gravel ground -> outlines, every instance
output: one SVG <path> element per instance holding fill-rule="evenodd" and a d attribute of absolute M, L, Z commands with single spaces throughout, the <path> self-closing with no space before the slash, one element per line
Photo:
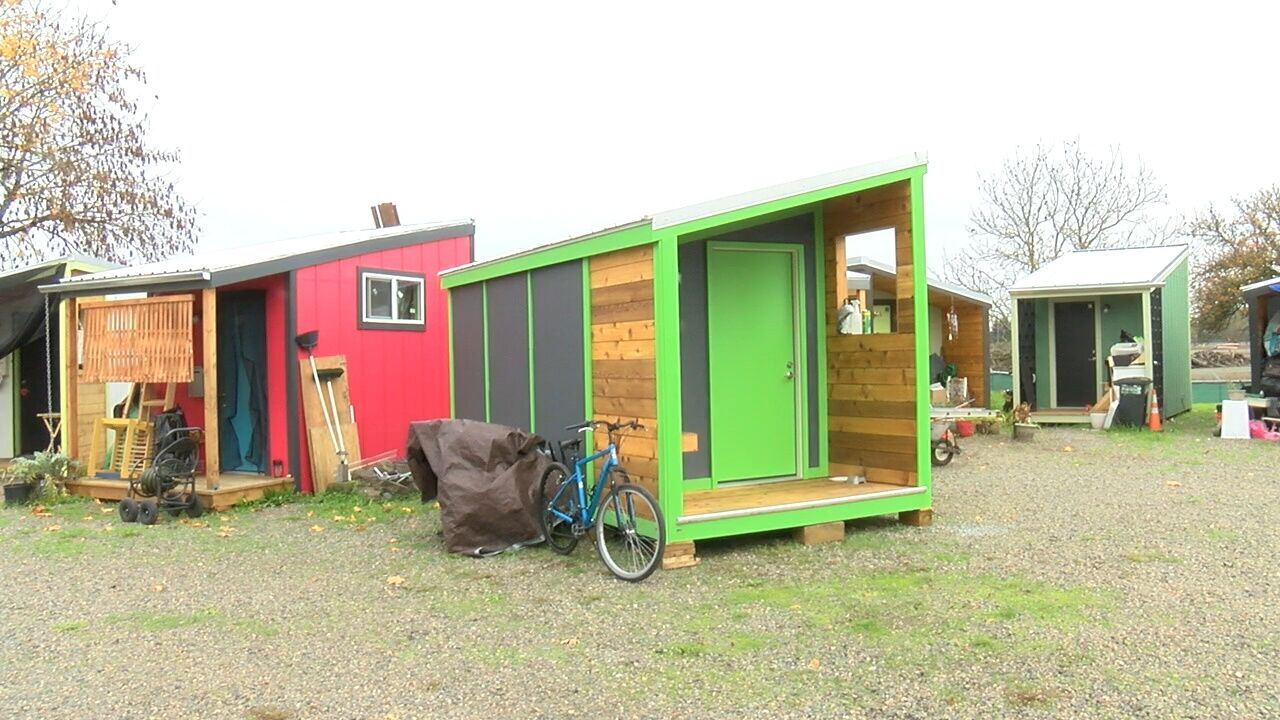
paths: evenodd
<path fill-rule="evenodd" d="M 0 510 L 0 716 L 20 718 L 140 718 L 711 717 L 1056 717 L 1245 718 L 1280 716 L 1280 535 L 1275 471 L 1280 449 L 1258 442 L 1229 444 L 1204 438 L 1203 419 L 1191 419 L 1160 436 L 1045 429 L 1031 445 L 974 437 L 954 464 L 936 473 L 936 522 L 930 529 L 904 528 L 885 518 L 853 523 L 843 543 L 806 549 L 779 535 L 703 544 L 696 569 L 660 573 L 638 587 L 611 580 L 588 545 L 566 560 L 540 548 L 484 561 L 447 556 L 440 548 L 438 511 L 413 505 L 359 505 L 345 497 L 228 513 L 193 524 L 164 519 L 158 527 L 121 526 L 105 505 L 55 505 L 47 518 L 17 509 Z"/>

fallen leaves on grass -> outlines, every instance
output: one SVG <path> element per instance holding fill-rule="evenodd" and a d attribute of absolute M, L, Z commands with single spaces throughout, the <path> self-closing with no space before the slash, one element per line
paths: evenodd
<path fill-rule="evenodd" d="M 396 575 L 391 575 L 386 580 L 386 584 L 390 586 L 396 587 L 400 587 L 405 583 L 406 579 L 402 576 Z"/>
<path fill-rule="evenodd" d="M 236 532 L 236 528 L 229 526 L 222 526 L 216 533 L 217 537 L 224 538 L 232 536 Z"/>
<path fill-rule="evenodd" d="M 167 587 L 162 583 L 157 583 L 152 586 L 152 592 L 160 593 L 164 591 Z"/>
<path fill-rule="evenodd" d="M 103 507 L 99 509 L 100 514 L 111 514 L 114 512 L 112 508 L 108 507 Z"/>
<path fill-rule="evenodd" d="M 43 531 L 49 533 L 53 533 L 61 531 L 62 527 L 63 526 L 56 524 L 43 527 Z"/>
<path fill-rule="evenodd" d="M 352 512 L 355 513 L 359 513 L 363 512 L 363 508 L 359 506 L 353 506 L 352 508 Z"/>
<path fill-rule="evenodd" d="M 1174 480 L 1166 480 L 1165 485 L 1170 488 L 1178 488 L 1182 487 L 1182 483 L 1178 481 Z"/>
<path fill-rule="evenodd" d="M 320 533 L 324 531 L 323 527 L 319 525 L 312 525 L 309 529 L 311 533 Z"/>
<path fill-rule="evenodd" d="M 83 521 L 91 521 L 95 518 L 94 517 L 93 515 L 86 515 L 81 517 L 82 522 Z"/>
<path fill-rule="evenodd" d="M 561 644 L 568 647 L 575 647 L 580 644 L 580 640 L 577 638 L 568 638 L 561 641 Z"/>
<path fill-rule="evenodd" d="M 819 659 L 815 658 L 809 661 L 807 665 L 808 669 L 817 671 L 821 667 L 821 663 Z"/>
<path fill-rule="evenodd" d="M 1068 453 L 1074 452 L 1074 448 L 1072 446 L 1068 445 L 1064 446 L 1062 451 Z"/>
<path fill-rule="evenodd" d="M 53 514 L 47 510 L 44 505 L 37 505 L 31 510 L 31 515 L 38 517 L 49 517 Z"/>

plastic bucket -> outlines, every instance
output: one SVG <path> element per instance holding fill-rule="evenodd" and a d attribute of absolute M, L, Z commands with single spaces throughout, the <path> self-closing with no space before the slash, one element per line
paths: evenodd
<path fill-rule="evenodd" d="M 958 436 L 964 438 L 972 437 L 975 433 L 975 423 L 970 420 L 956 420 L 956 431 Z"/>
<path fill-rule="evenodd" d="M 1105 427 L 1107 412 L 1091 412 L 1090 417 L 1091 425 L 1094 430 L 1101 430 Z"/>

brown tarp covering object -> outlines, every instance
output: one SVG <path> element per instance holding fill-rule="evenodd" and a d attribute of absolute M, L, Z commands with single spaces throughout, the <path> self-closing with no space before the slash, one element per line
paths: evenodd
<path fill-rule="evenodd" d="M 537 508 L 538 483 L 550 460 L 538 450 L 542 438 L 519 429 L 476 421 L 449 419 L 410 423 L 406 452 L 407 461 L 424 502 L 439 499 L 445 544 L 448 551 L 475 556 L 486 556 L 542 540 Z"/>

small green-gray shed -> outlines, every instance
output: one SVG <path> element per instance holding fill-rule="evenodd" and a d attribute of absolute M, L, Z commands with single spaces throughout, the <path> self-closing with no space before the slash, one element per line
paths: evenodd
<path fill-rule="evenodd" d="M 1141 339 L 1146 373 L 1157 391 L 1163 418 L 1190 410 L 1192 399 L 1190 363 L 1189 248 L 1185 245 L 1158 246 L 1074 251 L 1056 259 L 1015 283 L 1010 290 L 1012 302 L 1012 366 L 1015 403 L 1030 402 L 1036 422 L 1062 423 L 1089 422 L 1085 407 L 1096 402 L 1112 375 L 1106 361 L 1112 345 L 1120 342 L 1122 333 Z"/>

